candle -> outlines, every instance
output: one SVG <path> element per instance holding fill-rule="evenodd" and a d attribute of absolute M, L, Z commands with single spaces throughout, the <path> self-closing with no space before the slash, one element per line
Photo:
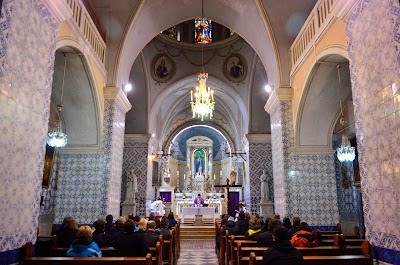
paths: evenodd
<path fill-rule="evenodd" d="M 214 181 L 216 179 L 216 175 L 214 173 Z"/>
<path fill-rule="evenodd" d="M 220 176 L 222 176 L 222 171 L 220 171 Z"/>
<path fill-rule="evenodd" d="M 191 101 L 193 101 L 193 91 L 191 89 Z"/>
<path fill-rule="evenodd" d="M 178 169 L 177 174 L 179 177 L 179 171 Z"/>
<path fill-rule="evenodd" d="M 212 101 L 214 101 L 213 95 L 213 91 L 212 89 L 211 94 Z"/>
<path fill-rule="evenodd" d="M 184 181 L 186 177 L 186 176 L 184 173 Z"/>

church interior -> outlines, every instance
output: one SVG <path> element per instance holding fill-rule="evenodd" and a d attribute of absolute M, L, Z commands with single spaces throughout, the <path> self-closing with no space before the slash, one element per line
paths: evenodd
<path fill-rule="evenodd" d="M 336 230 L 339 223 L 343 234 L 352 234 L 357 225 L 361 236 L 370 243 L 376 264 L 400 264 L 400 233 L 398 229 L 400 198 L 400 34 L 400 5 L 398 0 L 280 0 L 201 0 L 5 0 L 1 2 L 0 33 L 0 208 L 3 218 L 0 228 L 0 265 L 19 263 L 23 245 L 30 242 L 35 246 L 39 239 L 50 235 L 53 224 L 60 225 L 66 216 L 71 216 L 81 225 L 91 225 L 99 218 L 135 215 L 146 218 L 152 211 L 161 216 L 172 211 L 181 222 L 185 208 L 196 206 L 195 200 L 200 194 L 206 206 L 216 208 L 211 218 L 206 219 L 213 224 L 225 213 L 233 216 L 243 207 L 252 216 L 271 217 L 278 213 L 282 217 L 299 217 L 313 229 L 324 231 Z M 186 222 L 197 222 L 189 210 Z"/>

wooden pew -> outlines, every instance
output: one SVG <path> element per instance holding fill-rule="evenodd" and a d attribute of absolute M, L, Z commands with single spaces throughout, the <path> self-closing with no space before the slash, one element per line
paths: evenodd
<path fill-rule="evenodd" d="M 173 250 L 174 240 L 174 231 L 172 230 L 170 230 L 170 239 L 168 240 L 164 240 L 163 243 L 163 261 L 167 261 L 169 263 L 167 264 L 173 265 L 174 263 L 174 254 Z"/>
<path fill-rule="evenodd" d="M 50 256 L 53 257 L 66 257 L 66 254 L 69 248 L 60 248 L 52 247 L 50 251 Z M 116 252 L 115 248 L 111 247 L 109 248 L 100 248 L 100 249 L 102 252 L 102 256 L 105 257 L 114 257 L 116 256 Z"/>
<path fill-rule="evenodd" d="M 156 247 L 149 247 L 150 253 L 152 256 L 157 258 L 157 262 L 155 264 L 153 260 L 153 265 L 163 265 L 162 250 L 164 246 L 163 245 L 163 239 L 162 235 L 159 236 L 159 240 L 156 244 Z"/>
<path fill-rule="evenodd" d="M 26 258 L 21 264 L 36 265 L 54 265 L 61 264 L 70 265 L 68 264 L 75 265 L 83 264 L 88 265 L 104 264 L 117 265 L 123 265 L 127 264 L 132 265 L 154 265 L 150 252 L 146 257 L 113 257 L 91 258 L 85 258 L 63 257 L 34 257 Z"/>
<path fill-rule="evenodd" d="M 321 265 L 319 264 L 328 265 L 339 265 L 337 264 L 344 265 L 372 265 L 374 260 L 370 257 L 366 257 L 362 255 L 343 255 L 341 256 L 304 256 L 304 265 Z M 257 256 L 253 253 L 250 253 L 249 257 L 244 257 L 242 260 L 242 264 L 257 265 L 262 265 L 262 256 Z M 247 259 L 248 263 L 245 263 Z"/>

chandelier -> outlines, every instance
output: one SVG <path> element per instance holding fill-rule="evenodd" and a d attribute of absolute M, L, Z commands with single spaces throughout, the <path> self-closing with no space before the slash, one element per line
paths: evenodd
<path fill-rule="evenodd" d="M 60 104 L 57 105 L 58 116 L 56 122 L 55 120 L 55 124 L 54 129 L 52 133 L 48 133 L 47 144 L 52 147 L 58 148 L 60 147 L 64 147 L 67 143 L 67 135 L 63 132 L 62 128 L 61 113 L 63 105 L 62 104 L 63 92 L 65 80 L 66 64 L 66 53 L 63 53 L 64 57 L 64 67 L 62 83 L 61 94 Z"/>
<path fill-rule="evenodd" d="M 351 147 L 349 140 L 345 134 L 343 131 L 341 145 L 337 150 L 337 157 L 340 162 L 352 162 L 355 158 L 355 147 Z M 340 66 L 341 65 L 337 64 L 337 68 L 339 84 L 339 97 L 341 113 L 340 123 L 344 128 L 345 122 L 346 124 L 345 119 L 344 117 L 342 104 L 340 90 L 340 85 L 341 81 L 340 76 Z"/>
<path fill-rule="evenodd" d="M 202 50 L 201 49 L 202 60 L 202 70 L 198 76 L 199 85 L 196 86 L 194 96 L 193 94 L 193 90 L 191 90 L 191 106 L 193 114 L 193 118 L 198 117 L 203 121 L 205 116 L 211 119 L 213 115 L 214 106 L 215 104 L 213 95 L 214 91 L 210 89 L 210 87 L 207 88 L 206 81 L 208 77 L 208 72 L 204 71 L 203 48 L 204 43 L 200 43 Z M 203 9 L 203 0 L 202 3 L 202 18 L 204 18 Z"/>

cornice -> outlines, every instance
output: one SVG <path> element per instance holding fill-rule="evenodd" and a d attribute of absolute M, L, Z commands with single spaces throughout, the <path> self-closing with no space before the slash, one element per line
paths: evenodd
<path fill-rule="evenodd" d="M 130 110 L 132 106 L 129 101 L 125 93 L 120 88 L 116 87 L 105 87 L 104 90 L 104 98 L 107 100 L 115 100 L 117 105 L 121 106 L 123 111 L 125 113 Z"/>
<path fill-rule="evenodd" d="M 271 114 L 275 108 L 276 108 L 280 101 L 285 101 L 292 100 L 293 96 L 293 89 L 290 87 L 280 87 L 274 90 L 273 90 L 265 106 L 264 107 L 265 111 Z"/>
<path fill-rule="evenodd" d="M 271 143 L 271 134 L 247 134 L 246 136 L 248 140 L 249 143 Z"/>

